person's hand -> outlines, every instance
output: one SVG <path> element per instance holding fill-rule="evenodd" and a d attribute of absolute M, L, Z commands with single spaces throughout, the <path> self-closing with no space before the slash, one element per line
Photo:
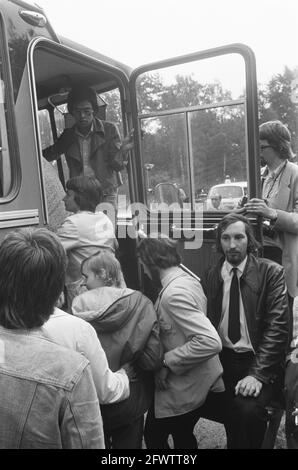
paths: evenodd
<path fill-rule="evenodd" d="M 251 213 L 257 215 L 262 216 L 269 219 L 273 219 L 276 217 L 276 213 L 275 209 L 270 208 L 263 199 L 253 198 L 250 200 L 245 204 L 244 203 L 244 208 L 246 213 Z"/>
<path fill-rule="evenodd" d="M 121 149 L 123 153 L 127 153 L 129 151 L 133 149 L 134 145 L 133 141 L 134 129 L 132 129 L 129 134 L 128 136 L 127 136 L 123 139 Z"/>
<path fill-rule="evenodd" d="M 262 382 L 261 382 L 254 377 L 252 376 L 247 376 L 239 381 L 236 386 L 235 389 L 235 395 L 239 394 L 245 397 L 248 396 L 256 397 L 259 395 L 262 388 Z"/>
<path fill-rule="evenodd" d="M 160 390 L 166 390 L 168 387 L 167 379 L 169 372 L 170 372 L 168 368 L 163 366 L 155 375 L 155 384 L 157 389 Z"/>
<path fill-rule="evenodd" d="M 120 372 L 122 368 L 123 369 L 127 375 L 130 381 L 132 382 L 137 380 L 137 373 L 133 365 L 129 362 L 122 365 L 120 370 Z"/>

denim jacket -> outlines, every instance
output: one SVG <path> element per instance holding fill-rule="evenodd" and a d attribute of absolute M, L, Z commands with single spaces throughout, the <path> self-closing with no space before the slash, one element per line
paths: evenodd
<path fill-rule="evenodd" d="M 0 448 L 13 449 L 33 449 L 86 448 L 100 449 L 104 447 L 102 421 L 94 384 L 92 378 L 89 363 L 82 355 L 58 345 L 42 337 L 38 329 L 32 331 L 24 330 L 10 330 L 0 327 L 0 388 L 1 392 L 0 413 Z"/>

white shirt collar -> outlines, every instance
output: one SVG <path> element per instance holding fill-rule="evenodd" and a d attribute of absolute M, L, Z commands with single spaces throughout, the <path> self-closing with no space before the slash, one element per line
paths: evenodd
<path fill-rule="evenodd" d="M 238 266 L 231 265 L 226 259 L 224 263 L 226 271 L 231 275 L 232 274 L 232 270 L 235 266 L 239 271 L 241 277 L 243 273 L 247 262 L 247 255 L 245 258 Z"/>

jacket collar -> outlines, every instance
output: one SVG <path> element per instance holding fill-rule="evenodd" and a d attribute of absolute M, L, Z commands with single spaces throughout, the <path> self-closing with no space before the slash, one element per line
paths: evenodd
<path fill-rule="evenodd" d="M 258 280 L 256 276 L 256 272 L 258 272 L 258 266 L 256 257 L 250 253 L 247 257 L 247 261 L 242 275 L 240 279 L 240 283 L 245 282 L 254 292 L 258 292 L 259 288 L 258 284 Z M 218 293 L 218 288 L 222 285 L 223 281 L 221 276 L 221 272 L 222 266 L 225 260 L 222 256 L 215 267 L 215 284 L 214 289 L 212 286 L 211 293 L 212 297 L 216 297 Z"/>
<path fill-rule="evenodd" d="M 185 275 L 184 271 L 179 267 L 177 266 L 178 267 L 173 267 L 165 277 L 161 280 L 162 288 L 159 294 L 160 297 L 164 291 L 172 281 L 181 276 Z"/>

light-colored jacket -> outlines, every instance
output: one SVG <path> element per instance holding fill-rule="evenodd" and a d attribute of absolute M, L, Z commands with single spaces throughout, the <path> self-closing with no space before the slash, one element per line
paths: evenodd
<path fill-rule="evenodd" d="M 106 355 L 94 329 L 89 323 L 80 318 L 74 316 L 56 308 L 54 312 L 46 323 L 41 327 L 41 331 L 45 337 L 56 343 L 81 353 L 89 360 L 98 398 L 100 404 L 114 403 L 127 398 L 129 395 L 129 380 L 123 368 L 116 372 L 112 372 L 109 368 Z"/>
<path fill-rule="evenodd" d="M 218 354 L 221 350 L 221 341 L 214 327 L 206 316 L 206 299 L 199 281 L 185 272 L 180 267 L 172 269 L 166 277 L 162 279 L 163 287 L 155 304 L 160 328 L 160 338 L 165 351 L 164 359 L 171 370 L 167 378 L 168 386 L 167 390 L 155 390 L 155 417 L 161 418 L 179 415 L 192 411 L 203 404 L 209 391 L 224 391 L 224 386 L 221 378 L 222 372 L 222 367 L 219 360 Z"/>
<path fill-rule="evenodd" d="M 51 449 L 72 448 L 97 449 L 104 448 L 103 428 L 99 405 L 88 361 L 79 353 L 72 351 L 45 339 L 39 329 L 33 330 L 10 330 L 0 327 L 0 386 L 1 394 L 0 417 L 0 448 L 11 449 Z"/>
<path fill-rule="evenodd" d="M 274 228 L 278 231 L 283 251 L 282 258 L 282 263 L 284 267 L 287 287 L 290 295 L 294 297 L 298 295 L 298 166 L 288 161 L 280 179 L 278 192 L 274 198 L 270 198 L 269 206 L 276 209 L 277 213 L 277 219 Z"/>

